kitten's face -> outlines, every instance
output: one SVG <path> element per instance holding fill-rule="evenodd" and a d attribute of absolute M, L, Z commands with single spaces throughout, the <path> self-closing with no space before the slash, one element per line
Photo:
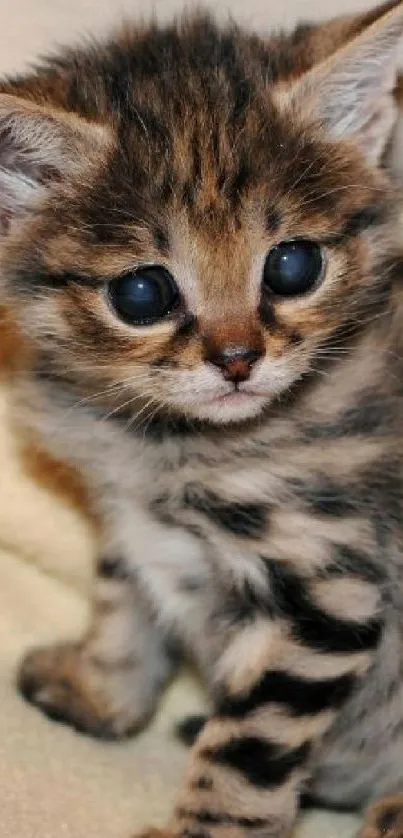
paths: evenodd
<path fill-rule="evenodd" d="M 215 53 L 209 61 L 193 59 L 197 26 L 172 42 L 166 35 L 164 60 L 170 62 L 170 73 L 155 58 L 153 68 L 137 83 L 122 77 L 119 103 L 108 101 L 98 119 L 105 124 L 105 140 L 95 161 L 56 185 L 41 209 L 11 236 L 5 252 L 5 268 L 18 301 L 20 319 L 44 351 L 48 368 L 67 370 L 81 397 L 97 397 L 106 412 L 128 411 L 139 426 L 160 410 L 217 423 L 232 423 L 254 417 L 317 366 L 331 349 L 337 350 L 343 325 L 348 332 L 357 320 L 369 316 L 373 302 L 381 291 L 374 267 L 381 254 L 387 190 L 384 179 L 353 144 L 337 142 L 284 98 L 283 76 L 269 83 L 269 46 L 237 35 L 223 36 L 209 29 Z M 148 35 L 150 51 L 156 33 Z M 146 35 L 141 49 L 148 51 Z M 199 40 L 207 34 L 199 27 Z M 165 42 L 160 34 L 160 53 Z"/>

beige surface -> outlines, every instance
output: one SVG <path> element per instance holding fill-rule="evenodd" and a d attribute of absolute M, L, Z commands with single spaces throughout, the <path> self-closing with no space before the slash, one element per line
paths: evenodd
<path fill-rule="evenodd" d="M 101 33 L 118 22 L 123 16 L 148 18 L 154 14 L 160 19 L 166 19 L 184 7 L 190 8 L 196 4 L 194 0 L 100 0 L 0 0 L 1 38 L 0 73 L 18 71 L 38 54 L 47 51 L 55 43 L 66 43 L 86 33 Z M 370 0 L 338 0 L 337 5 L 316 0 L 218 0 L 203 0 L 198 4 L 213 9 L 218 14 L 224 17 L 230 14 L 247 25 L 266 30 L 278 25 L 290 25 L 298 18 L 310 19 L 364 9 L 377 3 Z"/>
<path fill-rule="evenodd" d="M 171 737 L 173 720 L 202 706 L 202 696 L 196 684 L 185 678 L 173 685 L 152 728 L 136 740 L 125 744 L 98 744 L 47 721 L 17 697 L 12 683 L 17 662 L 26 647 L 76 633 L 85 622 L 87 606 L 86 594 L 93 550 L 91 536 L 82 520 L 29 480 L 22 470 L 11 434 L 12 418 L 8 415 L 6 394 L 0 391 L 0 708 L 0 838 L 123 838 L 150 821 L 163 823 L 180 780 L 186 753 Z M 1 29 L 0 72 L 18 70 L 38 53 L 49 49 L 55 41 L 68 41 L 74 34 L 102 29 L 117 18 L 117 8 L 148 15 L 154 9 L 165 18 L 182 3 L 164 0 L 115 3 L 111 0 L 0 0 Z M 291 0 L 285 4 L 278 0 L 236 0 L 220 3 L 220 14 L 230 9 L 236 16 L 268 29 L 271 22 L 289 22 L 297 16 L 313 17 L 325 8 L 318 0 Z M 297 838 L 347 838 L 355 833 L 356 820 L 324 814 L 317 814 L 300 825 Z M 338 12 L 366 6 L 365 2 L 338 0 Z"/>

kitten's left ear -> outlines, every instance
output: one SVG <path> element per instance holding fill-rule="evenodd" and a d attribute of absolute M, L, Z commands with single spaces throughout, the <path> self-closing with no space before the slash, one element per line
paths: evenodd
<path fill-rule="evenodd" d="M 377 164 L 385 149 L 397 117 L 397 110 L 393 94 L 396 85 L 399 60 L 399 47 L 403 34 L 403 2 L 387 12 L 380 9 L 380 17 L 327 59 L 314 67 L 293 83 L 291 87 L 279 93 L 279 104 L 293 104 L 304 116 L 308 115 L 323 125 L 333 138 L 340 139 L 349 139 L 360 145 L 370 163 Z"/>
<path fill-rule="evenodd" d="M 7 233 L 12 222 L 31 211 L 35 207 L 37 200 L 45 196 L 53 184 L 75 175 L 84 177 L 88 167 L 98 160 L 110 143 L 109 131 L 106 127 L 89 122 L 77 115 L 45 105 L 40 105 L 32 101 L 7 94 L 0 94 L 0 238 Z"/>

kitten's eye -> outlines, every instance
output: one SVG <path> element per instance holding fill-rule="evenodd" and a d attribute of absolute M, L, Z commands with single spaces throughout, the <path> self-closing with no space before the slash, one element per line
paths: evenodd
<path fill-rule="evenodd" d="M 314 241 L 302 240 L 285 241 L 272 248 L 266 259 L 263 275 L 264 286 L 277 295 L 286 296 L 300 295 L 308 291 L 318 280 L 322 271 L 323 260 L 320 246 Z"/>
<path fill-rule="evenodd" d="M 177 286 L 169 272 L 162 267 L 156 266 L 142 268 L 135 272 L 113 279 L 109 286 L 109 295 L 112 306 L 121 318 L 132 325 L 147 325 L 152 324 L 166 317 L 172 310 L 179 297 Z"/>

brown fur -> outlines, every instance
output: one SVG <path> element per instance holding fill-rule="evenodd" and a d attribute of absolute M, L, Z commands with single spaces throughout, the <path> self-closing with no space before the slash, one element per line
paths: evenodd
<path fill-rule="evenodd" d="M 29 442 L 22 436 L 19 452 L 22 465 L 26 472 L 34 481 L 54 494 L 58 495 L 63 501 L 68 503 L 75 508 L 95 525 L 95 517 L 88 497 L 88 493 L 78 472 L 66 462 L 59 462 L 33 442 Z"/>
<path fill-rule="evenodd" d="M 127 27 L 109 41 L 55 56 L 29 75 L 0 84 L 0 182 L 2 367 L 9 376 L 29 467 L 95 516 L 101 540 L 91 626 L 81 644 L 31 652 L 24 661 L 18 681 L 23 694 L 50 715 L 100 737 L 127 736 L 147 722 L 181 654 L 193 654 L 211 692 L 213 712 L 194 746 L 187 778 L 167 834 L 188 838 L 279 838 L 292 827 L 303 791 L 332 806 L 358 806 L 401 787 L 403 775 L 397 752 L 402 730 L 403 556 L 402 355 L 402 255 L 393 240 L 399 197 L 385 160 L 396 119 L 396 48 L 403 31 L 403 4 L 393 2 L 368 13 L 261 39 L 234 26 L 221 29 L 206 15 L 186 18 L 164 29 Z M 178 292 L 164 319 L 153 324 L 132 324 L 115 309 L 114 282 L 154 264 L 170 272 Z M 313 241 L 321 253 L 321 269 L 308 293 L 286 296 L 268 290 L 263 280 L 267 254 L 289 239 Z"/>

